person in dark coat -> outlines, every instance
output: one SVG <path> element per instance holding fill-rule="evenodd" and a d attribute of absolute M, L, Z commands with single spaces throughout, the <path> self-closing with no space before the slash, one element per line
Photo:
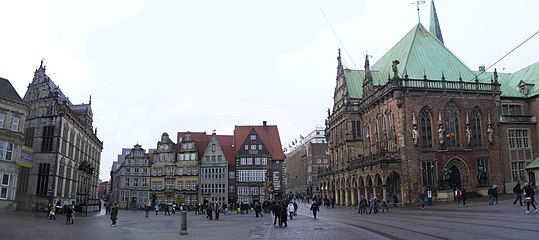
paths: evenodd
<path fill-rule="evenodd" d="M 119 208 L 118 204 L 116 203 L 114 203 L 111 209 L 111 213 L 110 218 L 112 222 L 111 226 L 114 227 L 115 227 L 116 223 L 117 223 L 117 219 Z"/>
<path fill-rule="evenodd" d="M 274 226 L 275 226 L 277 222 L 281 223 L 280 219 L 280 215 L 281 207 L 279 204 L 280 203 L 275 203 L 273 208 L 274 220 Z"/>
<path fill-rule="evenodd" d="M 280 221 L 279 226 L 282 227 L 287 227 L 287 222 L 288 212 L 287 205 L 284 204 L 286 203 L 282 203 L 280 206 Z"/>
<path fill-rule="evenodd" d="M 462 203 L 464 207 L 467 207 L 466 198 L 467 200 L 467 192 L 464 187 L 461 192 L 461 195 Z"/>
<path fill-rule="evenodd" d="M 516 198 L 513 202 L 513 205 L 516 205 L 517 202 L 519 202 L 521 207 L 522 205 L 523 207 L 522 198 L 522 191 L 520 182 L 519 180 L 515 186 L 514 185 L 513 191 L 515 194 Z"/>
<path fill-rule="evenodd" d="M 534 209 L 534 213 L 537 213 L 538 211 L 535 205 L 534 200 L 534 193 L 535 195 L 534 188 L 528 183 L 526 183 L 523 189 L 523 193 L 525 196 L 525 200 L 527 207 L 526 215 L 527 214 L 530 212 L 530 204 L 532 205 Z"/>
<path fill-rule="evenodd" d="M 313 203 L 311 206 L 310 211 L 312 211 L 314 218 L 315 219 L 316 219 L 317 213 L 319 210 L 318 204 L 317 203 Z"/>

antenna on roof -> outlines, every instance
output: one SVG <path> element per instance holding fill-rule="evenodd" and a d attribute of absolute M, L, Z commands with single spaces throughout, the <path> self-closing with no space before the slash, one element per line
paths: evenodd
<path fill-rule="evenodd" d="M 319 8 L 326 21 L 330 27 L 340 44 L 346 53 L 346 54 L 349 58 L 354 66 L 355 69 L 358 69 L 352 58 L 351 59 L 350 55 L 344 46 L 344 45 L 338 36 L 335 30 L 332 26 L 322 9 L 320 6 Z"/>
<path fill-rule="evenodd" d="M 417 1 L 411 4 L 415 4 L 417 5 L 418 21 L 420 24 L 420 11 L 419 4 L 423 4 L 427 3 L 423 0 L 419 1 Z"/>

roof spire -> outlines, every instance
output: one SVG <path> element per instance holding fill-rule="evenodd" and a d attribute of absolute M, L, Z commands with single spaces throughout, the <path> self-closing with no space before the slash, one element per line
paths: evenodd
<path fill-rule="evenodd" d="M 437 15 L 434 3 L 434 1 L 432 0 L 431 5 L 430 17 L 430 21 L 429 32 L 435 36 L 439 41 L 443 43 L 444 42 L 443 39 L 440 26 Z"/>

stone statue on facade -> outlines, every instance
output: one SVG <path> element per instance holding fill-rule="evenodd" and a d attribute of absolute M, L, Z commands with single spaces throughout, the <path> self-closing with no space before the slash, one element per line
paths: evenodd
<path fill-rule="evenodd" d="M 443 144 L 444 142 L 444 129 L 442 124 L 439 124 L 438 135 L 439 140 L 440 144 Z"/>
<path fill-rule="evenodd" d="M 493 132 L 494 132 L 491 126 L 491 124 L 489 124 L 487 129 L 488 137 L 488 141 L 491 145 L 493 142 Z"/>
<path fill-rule="evenodd" d="M 412 138 L 415 146 L 416 145 L 418 144 L 419 137 L 419 133 L 416 125 L 414 125 L 413 127 L 412 134 Z"/>
<path fill-rule="evenodd" d="M 469 123 L 468 125 L 467 123 L 465 132 L 466 134 L 466 141 L 468 145 L 471 143 L 472 133 L 471 135 L 471 130 L 469 126 Z"/>
<path fill-rule="evenodd" d="M 396 79 L 398 78 L 398 68 L 397 66 L 400 62 L 398 60 L 394 60 L 392 63 L 393 78 Z"/>
<path fill-rule="evenodd" d="M 481 163 L 478 167 L 477 177 L 478 181 L 478 185 L 483 185 L 487 184 L 488 177 L 487 176 L 487 171 L 486 167 L 482 164 Z"/>

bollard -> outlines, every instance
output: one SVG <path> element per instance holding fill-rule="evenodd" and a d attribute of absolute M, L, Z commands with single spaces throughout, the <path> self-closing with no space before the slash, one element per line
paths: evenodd
<path fill-rule="evenodd" d="M 180 235 L 188 235 L 187 228 L 187 212 L 184 210 L 183 209 L 180 213 Z"/>

